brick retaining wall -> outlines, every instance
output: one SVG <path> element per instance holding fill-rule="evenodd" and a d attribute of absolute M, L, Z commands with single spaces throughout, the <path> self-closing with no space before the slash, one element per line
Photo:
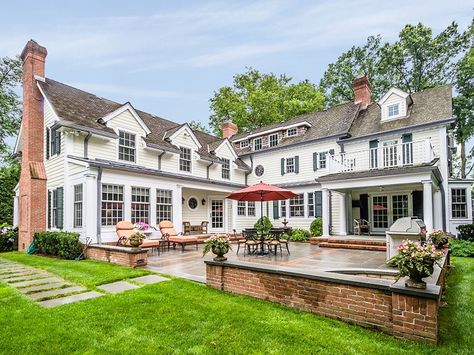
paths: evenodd
<path fill-rule="evenodd" d="M 103 244 L 104 245 L 92 245 L 87 248 L 86 255 L 87 259 L 91 259 L 105 261 L 111 263 L 120 265 L 124 265 L 132 267 L 138 267 L 147 265 L 147 260 L 148 254 L 147 250 L 141 249 L 134 249 L 127 247 L 123 247 L 107 245 Z"/>
<path fill-rule="evenodd" d="M 436 285 L 428 285 L 426 290 L 407 289 L 402 281 L 395 283 L 391 280 L 381 279 L 368 279 L 351 275 L 325 272 L 303 273 L 298 270 L 244 262 L 229 262 L 219 263 L 211 261 L 206 263 L 207 285 L 213 288 L 266 300 L 370 328 L 374 328 L 401 338 L 432 343 L 437 343 L 439 301 L 442 288 Z M 439 277 L 443 278 L 445 273 L 439 271 Z"/>

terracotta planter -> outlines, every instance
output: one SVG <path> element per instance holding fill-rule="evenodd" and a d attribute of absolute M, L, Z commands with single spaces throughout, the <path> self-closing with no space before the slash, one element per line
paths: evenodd
<path fill-rule="evenodd" d="M 217 256 L 212 260 L 217 261 L 225 261 L 228 259 L 224 256 L 229 250 L 229 246 L 221 248 L 213 247 L 212 248 L 212 252 Z"/>

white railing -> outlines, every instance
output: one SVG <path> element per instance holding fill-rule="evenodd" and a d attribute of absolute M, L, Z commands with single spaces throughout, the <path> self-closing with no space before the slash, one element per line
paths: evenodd
<path fill-rule="evenodd" d="M 334 173 L 358 171 L 392 168 L 406 166 L 416 165 L 431 162 L 436 156 L 432 145 L 430 139 L 405 143 L 399 143 L 381 142 L 378 147 L 360 151 L 336 154 L 327 156 L 327 167 L 329 173 Z"/>

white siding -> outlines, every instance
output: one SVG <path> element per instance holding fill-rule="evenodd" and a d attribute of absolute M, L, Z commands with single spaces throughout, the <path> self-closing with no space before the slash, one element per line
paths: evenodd
<path fill-rule="evenodd" d="M 46 149 L 49 149 L 46 146 L 46 135 L 45 133 L 44 147 L 45 167 L 47 179 L 47 188 L 50 189 L 56 187 L 62 186 L 64 183 L 64 159 L 65 137 L 64 133 L 61 133 L 61 151 L 59 155 L 50 156 L 50 158 L 46 160 Z M 44 111 L 45 127 L 48 128 L 52 126 L 56 120 L 56 116 L 48 104 L 44 104 Z"/>

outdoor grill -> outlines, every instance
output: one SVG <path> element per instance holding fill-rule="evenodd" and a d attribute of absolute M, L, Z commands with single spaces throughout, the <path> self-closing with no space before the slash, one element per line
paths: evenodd
<path fill-rule="evenodd" d="M 386 233 L 387 260 L 396 255 L 398 247 L 405 239 L 419 241 L 426 233 L 426 226 L 424 222 L 420 219 L 416 217 L 403 217 L 405 218 L 400 218 L 395 221 Z"/>

